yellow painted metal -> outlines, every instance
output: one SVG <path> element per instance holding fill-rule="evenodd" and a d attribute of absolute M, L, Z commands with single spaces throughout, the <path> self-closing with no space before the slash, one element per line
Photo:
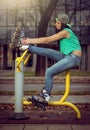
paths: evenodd
<path fill-rule="evenodd" d="M 31 54 L 28 54 L 28 55 L 24 61 L 24 64 L 25 66 L 31 56 Z"/>
<path fill-rule="evenodd" d="M 27 50 L 21 55 L 23 56 L 19 57 L 19 61 L 17 65 L 17 70 L 20 71 L 21 71 L 20 64 L 24 59 L 25 55 L 27 54 L 28 50 Z M 16 57 L 16 59 L 17 59 L 17 58 Z"/>
<path fill-rule="evenodd" d="M 32 105 L 32 102 L 26 100 L 28 99 L 24 98 L 23 99 L 23 105 Z"/>
<path fill-rule="evenodd" d="M 80 111 L 78 109 L 75 105 L 69 102 L 65 102 L 65 101 L 68 96 L 70 89 L 70 70 L 67 70 L 66 73 L 66 89 L 64 94 L 62 98 L 58 101 L 54 101 L 47 103 L 50 105 L 54 106 L 58 106 L 65 105 L 71 107 L 77 114 L 77 118 L 79 118 L 80 120 L 81 116 Z"/>
<path fill-rule="evenodd" d="M 17 57 L 15 61 L 17 62 L 17 65 L 20 61 L 21 57 Z M 17 72 L 21 71 L 20 65 L 17 66 L 19 67 L 16 67 Z"/>
<path fill-rule="evenodd" d="M 70 70 L 67 70 L 66 73 L 66 81 L 65 86 L 66 84 L 65 92 L 63 96 L 60 100 L 60 102 L 64 102 L 68 96 L 70 91 Z"/>
<path fill-rule="evenodd" d="M 77 118 L 79 118 L 80 120 L 81 116 L 80 111 L 78 109 L 75 105 L 69 102 L 65 102 L 55 101 L 51 101 L 53 102 L 49 102 L 48 105 L 55 106 L 62 106 L 62 105 L 71 107 L 77 114 Z"/>

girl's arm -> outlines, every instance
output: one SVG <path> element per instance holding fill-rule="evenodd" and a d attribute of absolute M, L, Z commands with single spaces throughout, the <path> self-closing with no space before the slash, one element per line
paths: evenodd
<path fill-rule="evenodd" d="M 48 44 L 48 43 L 56 41 L 63 38 L 69 37 L 69 32 L 65 31 L 67 30 L 63 30 L 58 33 L 48 37 L 34 38 L 27 38 L 22 40 L 22 44 Z"/>

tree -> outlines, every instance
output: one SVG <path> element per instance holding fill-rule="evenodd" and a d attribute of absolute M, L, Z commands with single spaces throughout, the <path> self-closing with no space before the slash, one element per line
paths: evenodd
<path fill-rule="evenodd" d="M 50 20 L 54 10 L 55 10 L 56 6 L 58 2 L 58 0 L 50 0 L 50 3 L 49 3 L 47 8 L 44 10 L 43 7 L 43 0 L 38 0 L 39 4 L 40 11 L 41 17 L 41 19 L 39 24 L 38 33 L 38 37 L 41 37 L 46 36 L 46 32 L 48 27 L 48 24 Z M 46 64 L 46 57 L 43 58 L 43 56 L 37 56 L 36 68 L 35 75 L 38 76 L 43 76 L 45 72 Z M 43 47 L 47 47 L 47 45 L 37 45 Z"/>

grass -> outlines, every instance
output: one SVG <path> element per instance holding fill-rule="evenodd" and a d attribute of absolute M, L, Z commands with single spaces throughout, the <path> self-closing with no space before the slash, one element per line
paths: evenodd
<path fill-rule="evenodd" d="M 75 70 L 71 70 L 71 76 L 90 76 L 90 72 L 84 71 Z M 34 77 L 35 76 L 35 72 L 32 71 L 28 72 L 30 71 L 26 71 L 24 74 L 25 77 Z M 64 72 L 60 74 L 57 75 L 60 76 L 65 76 L 65 72 Z"/>
<path fill-rule="evenodd" d="M 86 76 L 90 77 L 90 72 L 77 70 L 71 70 L 71 76 Z M 9 71 L 11 72 L 6 72 L 2 73 L 1 77 L 14 77 L 15 76 L 14 71 Z M 35 77 L 35 72 L 30 70 L 29 72 L 29 70 L 24 72 L 24 77 Z M 65 72 L 62 73 L 57 75 L 58 76 L 65 76 Z M 38 75 L 38 77 L 39 77 L 39 76 Z"/>
<path fill-rule="evenodd" d="M 35 72 L 33 71 L 29 71 L 31 72 L 25 72 L 24 75 L 26 77 L 35 77 Z"/>

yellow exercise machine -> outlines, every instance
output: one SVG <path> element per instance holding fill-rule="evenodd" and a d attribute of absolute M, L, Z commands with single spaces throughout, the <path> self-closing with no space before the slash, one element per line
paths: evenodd
<path fill-rule="evenodd" d="M 80 111 L 78 109 L 74 104 L 69 102 L 65 101 L 69 94 L 70 88 L 70 70 L 67 70 L 66 73 L 66 82 L 65 86 L 66 86 L 65 92 L 61 99 L 57 101 L 52 101 L 48 103 L 48 105 L 57 106 L 62 106 L 62 105 L 71 107 L 76 113 L 77 114 L 77 118 L 80 119 L 81 117 Z M 30 54 L 26 53 L 29 51 L 27 50 L 21 55 L 23 56 L 19 57 L 19 60 L 16 66 L 16 68 L 18 72 L 22 72 L 22 70 L 20 66 L 21 62 L 24 61 L 24 66 L 26 64 L 31 55 L 32 54 Z M 30 102 L 25 99 L 23 99 L 23 104 L 26 105 L 30 105 L 33 103 L 31 102 Z M 25 58 L 25 57 L 27 54 L 29 55 Z"/>

